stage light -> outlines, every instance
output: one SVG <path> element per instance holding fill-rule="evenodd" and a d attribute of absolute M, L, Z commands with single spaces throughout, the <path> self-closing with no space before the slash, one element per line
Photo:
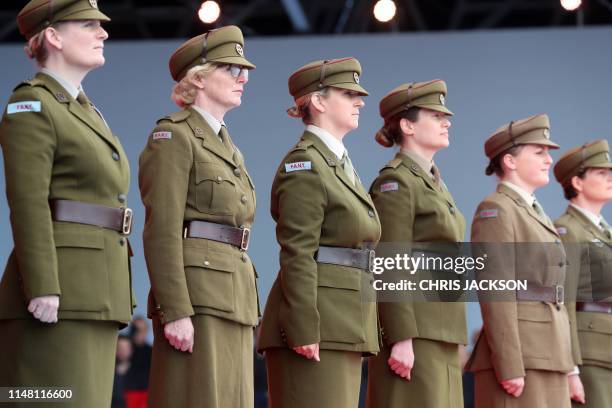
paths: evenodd
<path fill-rule="evenodd" d="M 210 24 L 214 22 L 219 18 L 220 12 L 220 7 L 216 1 L 209 0 L 203 2 L 198 12 L 198 15 L 201 21 L 207 24 Z"/>
<path fill-rule="evenodd" d="M 583 1 L 579 0 L 561 0 L 561 5 L 565 10 L 569 11 L 573 11 L 580 7 Z"/>
<path fill-rule="evenodd" d="M 377 20 L 381 22 L 387 22 L 391 20 L 395 16 L 396 12 L 396 6 L 393 0 L 378 0 L 374 7 L 374 15 Z"/>

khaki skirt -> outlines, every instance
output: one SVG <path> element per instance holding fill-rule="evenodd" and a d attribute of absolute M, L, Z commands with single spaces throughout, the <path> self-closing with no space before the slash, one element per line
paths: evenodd
<path fill-rule="evenodd" d="M 377 356 L 369 358 L 367 408 L 417 407 L 422 408 L 463 408 L 462 376 L 459 355 L 459 346 L 455 344 L 417 338 L 412 340 L 415 359 L 415 363 L 411 373 L 411 381 L 398 377 L 390 368 L 387 362 L 389 358 L 391 349 L 386 345 Z"/>
<path fill-rule="evenodd" d="M 157 319 L 153 319 L 154 339 L 149 385 L 149 408 L 252 408 L 254 404 L 253 373 L 253 327 L 243 325 L 224 319 L 207 315 L 196 315 L 191 317 L 194 328 L 194 340 L 193 353 L 176 350 L 164 336 L 163 327 Z"/>
<path fill-rule="evenodd" d="M 588 408 L 612 408 L 612 369 L 589 365 L 584 365 L 580 367 L 580 377 L 584 387 L 586 403 L 585 405 L 575 403 L 571 403 L 573 407 Z"/>
<path fill-rule="evenodd" d="M 265 350 L 265 355 L 267 367 L 269 394 L 269 408 L 358 408 L 361 377 L 361 353 L 356 352 L 329 350 L 320 350 L 320 363 L 308 359 L 287 348 L 273 348 Z"/>
<path fill-rule="evenodd" d="M 119 325 L 115 322 L 84 320 L 62 320 L 54 324 L 43 323 L 33 319 L 17 319 L 13 320 L 0 320 L 0 386 L 11 387 L 52 387 L 72 391 L 72 398 L 53 402 L 0 404 L 5 407 L 28 408 L 59 407 L 63 408 L 74 407 L 108 408 L 111 404 L 115 362 L 116 344 Z"/>
<path fill-rule="evenodd" d="M 557 372 L 538 370 L 526 370 L 525 385 L 523 392 L 520 397 L 516 398 L 507 394 L 497 380 L 493 370 L 475 371 L 475 408 L 571 408 L 568 385 L 567 374 Z"/>

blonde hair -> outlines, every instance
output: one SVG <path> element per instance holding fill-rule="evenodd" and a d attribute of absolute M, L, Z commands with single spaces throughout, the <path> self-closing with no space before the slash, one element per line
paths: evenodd
<path fill-rule="evenodd" d="M 310 108 L 311 102 L 311 97 L 317 93 L 324 97 L 328 97 L 328 91 L 329 87 L 325 87 L 320 90 L 309 93 L 300 97 L 295 100 L 295 105 L 287 110 L 287 114 L 291 117 L 296 118 L 301 118 L 304 124 L 310 124 L 312 119 L 311 118 Z"/>
<path fill-rule="evenodd" d="M 184 108 L 193 104 L 195 100 L 199 88 L 196 84 L 196 81 L 200 80 L 206 77 L 216 69 L 219 65 L 212 62 L 208 62 L 202 65 L 197 65 L 189 69 L 183 78 L 178 82 L 174 86 L 171 93 L 171 98 L 179 107 Z"/>

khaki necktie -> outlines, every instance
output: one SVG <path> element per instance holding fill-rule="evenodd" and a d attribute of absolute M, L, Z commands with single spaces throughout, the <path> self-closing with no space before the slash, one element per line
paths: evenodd
<path fill-rule="evenodd" d="M 602 218 L 601 217 L 600 225 L 601 227 L 608 239 L 612 239 L 612 229 L 608 223 Z"/>
<path fill-rule="evenodd" d="M 431 169 L 431 173 L 433 177 L 433 179 L 436 184 L 436 185 L 440 185 L 440 183 L 441 179 L 439 170 L 434 164 Z"/>
<path fill-rule="evenodd" d="M 79 103 L 88 113 L 91 119 L 99 125 L 105 128 L 109 128 L 106 122 L 103 118 L 101 114 L 95 107 L 91 102 L 83 91 L 80 91 L 76 99 Z"/>
<path fill-rule="evenodd" d="M 355 173 L 354 168 L 350 159 L 346 151 L 340 161 L 340 163 L 344 171 L 353 185 L 355 185 Z"/>
<path fill-rule="evenodd" d="M 222 125 L 219 132 L 219 136 L 221 140 L 227 151 L 231 154 L 234 161 L 238 165 L 242 164 L 243 159 L 241 154 L 232 142 L 226 127 L 225 125 Z"/>

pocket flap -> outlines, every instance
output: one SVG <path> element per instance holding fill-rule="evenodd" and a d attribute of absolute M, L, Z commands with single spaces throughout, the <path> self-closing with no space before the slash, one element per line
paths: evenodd
<path fill-rule="evenodd" d="M 217 270 L 227 272 L 234 272 L 236 268 L 235 267 L 234 257 L 230 254 L 200 248 L 190 247 L 184 247 L 183 253 L 184 255 L 184 266 L 198 267 Z"/>
<path fill-rule="evenodd" d="M 100 233 L 92 231 L 62 231 L 60 232 L 56 231 L 54 235 L 55 245 L 57 247 L 72 247 L 83 248 L 104 249 L 104 238 Z"/>
<path fill-rule="evenodd" d="M 577 326 L 579 331 L 594 332 L 606 334 L 612 334 L 612 315 L 607 314 L 603 313 L 587 312 L 579 312 L 577 318 Z"/>
<path fill-rule="evenodd" d="M 326 264 L 319 264 L 318 273 L 318 286 L 335 288 L 348 289 L 359 291 L 361 287 L 361 271 L 351 268 L 341 266 Z"/>
<path fill-rule="evenodd" d="M 235 184 L 232 176 L 221 166 L 215 163 L 203 162 L 195 162 L 195 179 L 196 185 L 205 180 L 213 181 L 218 183 L 227 182 Z"/>
<path fill-rule="evenodd" d="M 519 320 L 522 320 L 538 322 L 551 322 L 552 320 L 551 310 L 550 310 L 548 305 L 544 303 L 525 303 L 521 302 L 517 304 L 517 315 Z"/>

